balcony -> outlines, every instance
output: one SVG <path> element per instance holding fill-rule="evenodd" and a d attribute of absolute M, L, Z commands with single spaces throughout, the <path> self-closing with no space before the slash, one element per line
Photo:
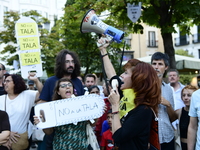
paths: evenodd
<path fill-rule="evenodd" d="M 189 45 L 189 38 L 186 37 L 188 36 L 182 36 L 178 38 L 175 38 L 175 46 L 180 46 Z"/>
<path fill-rule="evenodd" d="M 195 34 L 194 33 L 192 42 L 195 44 L 196 43 L 200 43 L 200 32 L 199 34 Z"/>
<path fill-rule="evenodd" d="M 148 40 L 148 44 L 147 47 L 157 48 L 158 46 L 158 41 L 156 40 Z"/>

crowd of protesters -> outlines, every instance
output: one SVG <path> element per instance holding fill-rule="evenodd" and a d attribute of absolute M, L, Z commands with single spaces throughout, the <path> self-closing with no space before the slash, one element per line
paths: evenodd
<path fill-rule="evenodd" d="M 132 149 L 137 150 L 180 150 L 189 150 L 200 149 L 199 132 L 199 112 L 200 106 L 198 102 L 200 95 L 200 91 L 197 87 L 190 85 L 184 86 L 179 81 L 180 77 L 178 71 L 174 69 L 169 70 L 169 55 L 159 52 L 154 53 L 151 58 L 151 65 L 136 59 L 131 59 L 123 66 L 124 72 L 118 76 L 109 58 L 109 54 L 107 48 L 110 44 L 104 36 L 98 40 L 98 44 L 103 44 L 99 48 L 101 55 L 107 80 L 103 82 L 103 86 L 97 84 L 98 77 L 94 74 L 90 73 L 82 77 L 80 71 L 81 65 L 77 54 L 72 51 L 64 49 L 59 52 L 55 60 L 54 76 L 47 79 L 43 85 L 37 77 L 35 73 L 30 73 L 28 77 L 29 80 L 27 86 L 25 81 L 20 75 L 7 73 L 4 65 L 0 63 L 0 150 L 25 150 L 30 148 L 31 142 L 28 128 L 29 120 L 32 120 L 32 124 L 37 125 L 40 121 L 41 116 L 34 116 L 34 106 L 40 103 L 46 103 L 57 100 L 71 98 L 74 96 L 81 96 L 91 94 L 97 94 L 104 100 L 105 104 L 103 115 L 95 120 L 93 124 L 88 120 L 82 121 L 75 124 L 68 124 L 50 128 L 42 129 L 45 134 L 43 138 L 37 145 L 37 150 L 78 150 L 94 150 L 98 149 L 105 150 L 128 150 Z M 95 148 L 88 144 L 88 136 L 86 132 L 86 125 L 92 124 L 94 134 L 98 144 L 98 148 Z M 168 84 L 162 79 L 168 74 Z M 26 141 L 19 147 L 20 140 Z"/>

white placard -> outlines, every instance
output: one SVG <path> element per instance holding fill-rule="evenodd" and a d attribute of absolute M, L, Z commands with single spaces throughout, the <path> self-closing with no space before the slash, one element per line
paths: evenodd
<path fill-rule="evenodd" d="M 23 78 L 27 78 L 29 74 L 30 71 L 36 72 L 36 76 L 40 78 L 43 74 L 41 57 L 40 44 L 39 36 L 38 27 L 37 23 L 32 19 L 28 17 L 22 17 L 16 22 L 15 26 L 16 36 L 18 47 L 18 54 L 20 59 L 20 63 L 21 73 Z"/>
<path fill-rule="evenodd" d="M 105 104 L 103 99 L 102 96 L 101 96 L 94 94 L 90 94 L 88 95 L 80 96 L 72 98 L 65 99 L 39 104 L 35 106 L 35 115 L 39 117 L 42 112 L 44 115 L 44 120 L 40 119 L 40 123 L 36 125 L 38 126 L 37 127 L 42 129 L 44 128 L 48 128 L 72 123 L 76 124 L 81 121 L 92 120 L 101 117 L 103 113 L 104 106 Z"/>
<path fill-rule="evenodd" d="M 135 5 L 133 2 L 132 6 L 130 3 L 127 3 L 127 13 L 128 11 L 127 15 L 132 22 L 136 22 L 139 18 L 141 15 L 141 2 L 139 2 L 138 5 Z"/>

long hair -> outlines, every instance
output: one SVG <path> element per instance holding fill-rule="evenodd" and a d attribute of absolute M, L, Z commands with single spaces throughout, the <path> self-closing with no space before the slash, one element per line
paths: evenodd
<path fill-rule="evenodd" d="M 65 67 L 65 59 L 67 54 L 71 55 L 74 60 L 75 66 L 74 65 L 74 70 L 71 76 L 71 78 L 75 78 L 80 75 L 80 62 L 78 58 L 77 54 L 71 51 L 64 49 L 65 50 L 61 50 L 58 54 L 56 58 L 56 62 L 54 72 L 55 72 L 55 76 L 59 77 L 57 78 L 61 78 L 66 74 Z"/>
<path fill-rule="evenodd" d="M 74 94 L 74 87 L 73 83 L 70 79 L 64 78 L 62 78 L 57 81 L 55 86 L 53 95 L 52 100 L 58 100 L 63 98 L 58 94 L 58 93 L 61 81 L 62 82 L 70 82 L 73 86 L 73 93 L 71 94 Z"/>
<path fill-rule="evenodd" d="M 158 104 L 160 103 L 161 97 L 161 90 L 160 81 L 158 77 L 156 72 L 150 64 L 143 62 L 140 61 L 136 59 L 130 59 L 124 67 L 126 69 L 131 68 L 132 70 L 132 77 L 131 75 L 132 83 L 132 87 L 136 93 L 136 96 L 134 100 L 136 107 L 142 104 L 144 104 L 150 107 L 154 110 L 157 115 L 158 111 Z"/>
<path fill-rule="evenodd" d="M 3 79 L 7 80 L 5 79 L 9 76 L 11 76 L 12 79 L 14 84 L 14 90 L 13 88 L 14 94 L 19 94 L 27 89 L 27 87 L 24 80 L 20 75 L 14 74 L 5 74 L 4 76 L 6 77 Z"/>
<path fill-rule="evenodd" d="M 187 89 L 193 90 L 193 92 L 197 90 L 198 88 L 194 86 L 190 85 L 188 85 L 184 87 L 181 92 L 181 98 L 182 100 L 183 92 L 186 88 Z"/>

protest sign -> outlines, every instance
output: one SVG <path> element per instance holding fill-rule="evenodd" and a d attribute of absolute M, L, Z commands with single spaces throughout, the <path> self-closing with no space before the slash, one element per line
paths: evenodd
<path fill-rule="evenodd" d="M 27 73 L 31 72 L 35 72 L 37 77 L 41 77 L 43 73 L 42 66 L 41 56 L 40 45 L 39 34 L 38 30 L 38 26 L 36 22 L 32 19 L 28 17 L 22 17 L 16 22 L 15 27 L 17 41 L 18 47 L 18 52 L 20 60 L 20 64 L 21 72 L 23 78 L 27 78 L 29 74 Z"/>
<path fill-rule="evenodd" d="M 102 116 L 105 103 L 102 97 L 96 94 L 90 94 L 88 95 L 80 96 L 72 98 L 65 99 L 39 104 L 35 106 L 35 115 L 38 116 L 42 115 L 43 116 L 38 125 L 37 123 L 37 127 L 42 129 L 44 128 L 48 128 L 63 125 L 72 123 L 76 124 L 79 122 L 88 120 L 92 120 L 98 118 Z"/>

